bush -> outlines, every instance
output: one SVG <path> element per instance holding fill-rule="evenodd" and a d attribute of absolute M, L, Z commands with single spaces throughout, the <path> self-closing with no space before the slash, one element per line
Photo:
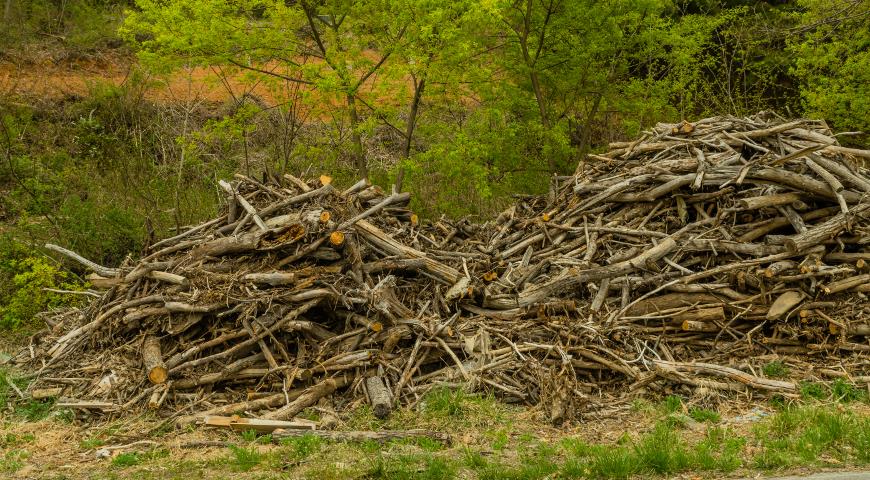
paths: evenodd
<path fill-rule="evenodd" d="M 75 300 L 69 296 L 48 291 L 45 288 L 77 290 L 83 287 L 81 283 L 74 280 L 71 275 L 52 264 L 48 258 L 36 255 L 17 242 L 6 239 L 0 239 L 0 328 L 7 330 L 14 330 L 30 323 L 36 314 L 47 309 L 64 306 Z"/>

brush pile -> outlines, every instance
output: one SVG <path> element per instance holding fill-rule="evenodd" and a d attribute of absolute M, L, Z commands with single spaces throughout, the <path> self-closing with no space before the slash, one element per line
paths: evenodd
<path fill-rule="evenodd" d="M 822 122 L 803 120 L 787 122 L 766 113 L 750 118 L 719 117 L 656 127 L 635 142 L 611 145 L 609 153 L 591 156 L 573 177 L 555 177 L 549 196 L 523 198 L 490 223 L 440 220 L 424 227 L 408 208 L 409 194 L 387 194 L 363 181 L 341 192 L 325 177 L 310 183 L 291 176 L 261 181 L 239 176 L 234 183 L 220 182 L 228 198 L 226 214 L 149 247 L 144 257 L 115 269 L 97 265 L 59 247 L 51 247 L 96 272 L 93 283 L 107 289 L 85 308 L 47 315 L 50 328 L 14 359 L 34 370 L 33 397 L 58 396 L 62 406 L 112 412 L 152 408 L 187 422 L 197 416 L 245 412 L 260 419 L 287 420 L 324 398 L 333 397 L 338 406 L 367 401 L 381 417 L 397 404 L 415 404 L 432 387 L 461 385 L 494 392 L 509 400 L 543 405 L 554 422 L 612 404 L 612 399 L 633 392 L 682 391 L 702 395 L 757 391 L 796 395 L 796 380 L 836 377 L 870 383 L 870 330 L 865 293 L 870 291 L 870 180 L 856 159 L 870 157 L 870 152 L 841 147 Z M 792 366 L 792 378 L 768 378 L 761 367 L 775 360 Z"/>

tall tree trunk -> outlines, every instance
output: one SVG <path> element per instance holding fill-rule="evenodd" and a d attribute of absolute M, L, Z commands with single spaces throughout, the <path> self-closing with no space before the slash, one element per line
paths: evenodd
<path fill-rule="evenodd" d="M 550 120 L 548 116 L 544 97 L 536 67 L 537 53 L 535 60 L 530 56 L 528 45 L 528 37 L 531 32 L 530 22 L 532 11 L 532 6 L 533 0 L 526 0 L 526 12 L 523 18 L 523 28 L 522 33 L 518 32 L 518 37 L 524 62 L 526 66 L 529 70 L 529 74 L 541 118 L 541 121 L 545 131 L 549 131 L 551 127 Z M 549 170 L 551 174 L 556 173 L 556 166 L 554 157 L 549 157 L 547 160 Z"/>
<path fill-rule="evenodd" d="M 579 173 L 582 165 L 583 165 L 590 149 L 591 137 L 591 127 L 595 117 L 599 109 L 603 94 L 602 92 L 597 92 L 592 108 L 586 120 L 581 137 L 581 141 L 579 159 L 575 172 L 575 174 Z"/>
<path fill-rule="evenodd" d="M 368 175 L 367 163 L 364 153 L 361 136 L 359 132 L 359 118 L 355 103 L 355 98 L 353 94 L 347 94 L 347 102 L 351 123 L 352 130 L 351 135 L 353 146 L 352 160 L 357 171 L 360 177 L 367 179 Z"/>
<path fill-rule="evenodd" d="M 4 23 L 6 23 L 10 20 L 11 16 L 12 0 L 6 0 L 5 3 L 4 9 L 3 18 Z"/>
<path fill-rule="evenodd" d="M 546 109 L 545 102 L 540 84 L 539 78 L 537 73 L 532 66 L 531 68 L 530 77 L 541 117 L 541 121 L 545 131 L 549 131 L 551 127 L 550 121 Z M 551 156 L 547 158 L 549 172 L 552 174 L 556 173 L 556 166 L 555 159 Z"/>
<path fill-rule="evenodd" d="M 403 146 L 402 161 L 407 160 L 410 156 L 413 136 L 420 103 L 425 86 L 425 76 L 423 76 L 419 82 L 415 82 L 414 96 L 413 97 L 406 125 L 405 141 Z M 400 165 L 396 180 L 396 191 L 401 192 L 402 185 L 405 172 L 404 165 Z"/>

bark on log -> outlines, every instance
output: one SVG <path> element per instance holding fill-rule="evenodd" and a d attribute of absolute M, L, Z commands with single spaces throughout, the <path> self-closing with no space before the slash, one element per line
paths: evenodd
<path fill-rule="evenodd" d="M 372 407 L 374 415 L 378 418 L 382 419 L 388 417 L 392 409 L 392 397 L 391 393 L 386 387 L 381 376 L 372 376 L 365 379 L 366 392 L 369 402 Z"/>
<path fill-rule="evenodd" d="M 846 229 L 854 215 L 858 215 L 865 212 L 870 208 L 870 204 L 863 204 L 853 208 L 849 214 L 841 213 L 833 217 L 819 225 L 814 226 L 805 232 L 786 239 L 785 244 L 789 251 L 796 253 L 811 247 L 817 245 L 838 235 Z"/>
<path fill-rule="evenodd" d="M 329 378 L 308 388 L 297 398 L 283 407 L 267 414 L 262 418 L 276 420 L 285 420 L 293 417 L 304 409 L 313 405 L 321 398 L 332 394 L 338 386 L 336 380 Z"/>
<path fill-rule="evenodd" d="M 419 429 L 412 430 L 394 431 L 383 430 L 381 431 L 332 431 L 318 430 L 310 431 L 277 429 L 272 432 L 273 441 L 279 441 L 284 438 L 296 438 L 306 436 L 314 436 L 332 441 L 361 442 L 369 441 L 380 442 L 426 438 L 440 442 L 450 446 L 452 438 L 447 434 L 438 432 Z"/>
<path fill-rule="evenodd" d="M 789 291 L 780 295 L 772 304 L 766 315 L 767 319 L 772 320 L 778 319 L 790 311 L 799 304 L 804 299 L 804 293 L 797 291 Z"/>
<path fill-rule="evenodd" d="M 153 335 L 149 335 L 145 337 L 142 348 L 142 354 L 143 362 L 148 380 L 154 384 L 161 384 L 165 383 L 168 377 L 168 370 L 162 357 L 159 338 Z"/>

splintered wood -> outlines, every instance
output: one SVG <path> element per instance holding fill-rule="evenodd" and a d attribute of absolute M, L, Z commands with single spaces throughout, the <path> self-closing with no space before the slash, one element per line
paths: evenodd
<path fill-rule="evenodd" d="M 870 291 L 869 178 L 860 163 L 870 152 L 841 147 L 822 121 L 785 121 L 764 113 L 751 118 L 719 117 L 656 127 L 636 141 L 616 144 L 568 177 L 556 177 L 551 195 L 523 198 L 491 222 L 449 221 L 421 222 L 408 208 L 409 194 L 385 193 L 363 180 L 341 192 L 326 174 L 313 182 L 290 176 L 257 180 L 241 176 L 219 184 L 227 199 L 226 213 L 151 246 L 140 260 L 106 268 L 58 246 L 49 247 L 97 274 L 92 284 L 107 289 L 85 309 L 54 313 L 48 320 L 51 327 L 13 360 L 35 371 L 30 395 L 44 397 L 48 391 L 76 408 L 121 413 L 150 408 L 182 420 L 244 412 L 279 425 L 328 398 L 336 408 L 365 401 L 382 417 L 398 405 L 416 404 L 427 391 L 443 385 L 491 391 L 512 402 L 541 403 L 556 421 L 621 397 L 646 392 L 795 394 L 798 379 L 824 377 L 867 379 L 870 372 L 866 292 Z M 761 367 L 775 358 L 797 366 L 789 379 L 765 379 Z"/>

